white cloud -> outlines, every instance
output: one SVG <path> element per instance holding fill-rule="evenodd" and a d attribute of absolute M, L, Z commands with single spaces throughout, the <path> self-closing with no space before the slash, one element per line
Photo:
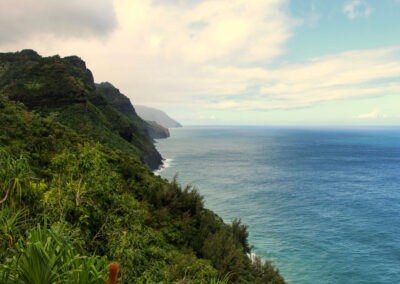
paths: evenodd
<path fill-rule="evenodd" d="M 373 111 L 369 113 L 363 114 L 358 115 L 357 118 L 362 119 L 375 119 L 379 117 L 380 115 L 380 113 L 378 109 L 374 109 Z"/>
<path fill-rule="evenodd" d="M 384 113 L 383 113 L 378 109 L 374 109 L 374 110 L 368 113 L 362 114 L 357 115 L 356 118 L 361 119 L 382 119 L 393 118 L 400 117 L 400 116 L 392 116 L 394 115 L 389 116 L 388 114 Z"/>
<path fill-rule="evenodd" d="M 372 12 L 372 10 L 365 1 L 361 0 L 353 0 L 346 3 L 343 8 L 343 12 L 347 15 L 347 17 L 351 19 L 355 19 L 357 17 L 369 17 L 369 16 Z"/>
<path fill-rule="evenodd" d="M 151 0 L 117 0 L 116 4 L 121 23 L 125 27 L 130 27 L 130 35 L 138 40 L 142 37 L 144 41 L 142 48 L 149 49 L 167 59 L 183 58 L 186 62 L 199 63 L 210 61 L 233 64 L 263 61 L 268 61 L 283 53 L 284 45 L 290 34 L 290 19 L 281 11 L 280 7 L 284 1 L 280 0 L 271 0 L 267 1 L 255 0 L 250 1 L 242 0 L 209 0 L 190 7 L 179 5 L 152 5 Z M 149 38 L 157 38 L 157 44 L 149 44 Z M 200 28 L 193 28 L 195 23 L 204 23 Z"/>
<path fill-rule="evenodd" d="M 228 68 L 223 71 L 216 72 L 218 77 L 227 77 L 237 82 L 256 81 L 258 86 L 262 86 L 259 93 L 254 92 L 245 94 L 232 95 L 227 99 L 223 97 L 208 106 L 220 109 L 261 110 L 298 108 L 311 106 L 320 103 L 351 98 L 358 98 L 374 96 L 380 96 L 400 93 L 400 48 L 379 49 L 353 51 L 317 58 L 298 64 L 288 64 L 275 69 L 247 68 Z"/>
<path fill-rule="evenodd" d="M 194 117 L 197 120 L 215 120 L 216 118 L 216 116 L 214 115 L 207 115 L 201 112 L 200 113 L 196 113 Z"/>

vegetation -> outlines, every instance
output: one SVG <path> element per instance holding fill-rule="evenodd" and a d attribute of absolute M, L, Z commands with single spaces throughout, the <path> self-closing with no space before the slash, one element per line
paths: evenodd
<path fill-rule="evenodd" d="M 247 240 L 247 227 L 238 220 L 229 225 L 211 211 L 204 208 L 202 198 L 197 191 L 189 186 L 182 188 L 176 180 L 168 181 L 154 174 L 134 153 L 98 137 L 89 131 L 85 134 L 75 129 L 62 112 L 74 110 L 74 101 L 64 105 L 58 114 L 42 111 L 40 106 L 28 108 L 9 95 L 15 82 L 11 80 L 5 85 L 0 98 L 0 283 L 104 283 L 110 270 L 107 283 L 114 283 L 111 271 L 118 272 L 118 283 L 286 283 L 270 263 L 248 257 L 251 250 Z M 92 122 L 106 123 L 111 116 L 103 116 L 105 107 Z M 48 100 L 47 105 L 51 105 L 50 93 L 42 92 L 40 102 Z M 112 261 L 119 263 L 119 267 L 114 264 L 107 266 Z M 101 108 L 93 109 L 93 115 Z M 41 78 L 38 84 L 47 81 Z M 31 96 L 40 96 L 32 91 Z M 20 93 L 24 97 L 25 91 Z"/>

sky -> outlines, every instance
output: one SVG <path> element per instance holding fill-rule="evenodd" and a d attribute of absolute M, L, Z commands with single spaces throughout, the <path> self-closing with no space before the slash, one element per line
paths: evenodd
<path fill-rule="evenodd" d="M 134 103 L 164 109 L 171 117 L 186 125 L 400 125 L 400 0 L 136 0 L 0 0 L 0 52 L 10 52 L 30 48 L 45 56 L 58 54 L 62 56 L 79 55 L 93 73 L 96 82 L 111 82 Z"/>

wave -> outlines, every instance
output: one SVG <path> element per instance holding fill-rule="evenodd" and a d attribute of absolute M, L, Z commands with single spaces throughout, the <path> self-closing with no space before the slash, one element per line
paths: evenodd
<path fill-rule="evenodd" d="M 163 164 L 156 170 L 154 172 L 155 175 L 160 175 L 161 172 L 167 168 L 170 167 L 173 160 L 174 159 L 164 159 L 163 162 Z"/>
<path fill-rule="evenodd" d="M 247 253 L 248 258 L 249 258 L 252 263 L 256 262 L 256 261 L 259 256 L 258 256 L 253 252 L 249 252 L 251 253 Z M 262 257 L 261 258 L 262 260 Z"/>

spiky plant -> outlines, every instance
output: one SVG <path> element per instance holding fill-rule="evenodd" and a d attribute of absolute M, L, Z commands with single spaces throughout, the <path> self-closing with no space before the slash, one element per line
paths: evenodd
<path fill-rule="evenodd" d="M 20 210 L 9 207 L 4 206 L 0 208 L 0 260 L 5 254 L 8 248 L 12 248 L 18 236 L 22 235 L 23 231 L 26 227 L 26 219 L 27 217 L 26 210 Z"/>
<path fill-rule="evenodd" d="M 213 284 L 225 284 L 229 283 L 230 275 L 229 273 L 224 276 L 225 277 L 219 278 L 215 278 L 213 279 L 208 283 Z"/>
<path fill-rule="evenodd" d="M 59 226 L 48 228 L 39 225 L 30 232 L 26 242 L 20 241 L 16 245 L 16 254 L 0 267 L 0 283 L 49 284 L 62 283 L 101 284 L 103 284 L 106 274 L 106 259 L 93 256 L 90 257 L 80 256 L 72 246 L 68 235 L 63 234 L 63 226 Z"/>
<path fill-rule="evenodd" d="M 22 155 L 18 158 L 14 158 L 3 150 L 0 149 L 0 192 L 3 194 L 0 198 L 0 204 L 2 204 L 9 200 L 10 205 L 14 208 L 18 199 L 20 200 L 22 196 L 24 189 L 28 189 L 30 181 L 33 179 L 33 174 L 29 165 L 28 161 Z"/>

